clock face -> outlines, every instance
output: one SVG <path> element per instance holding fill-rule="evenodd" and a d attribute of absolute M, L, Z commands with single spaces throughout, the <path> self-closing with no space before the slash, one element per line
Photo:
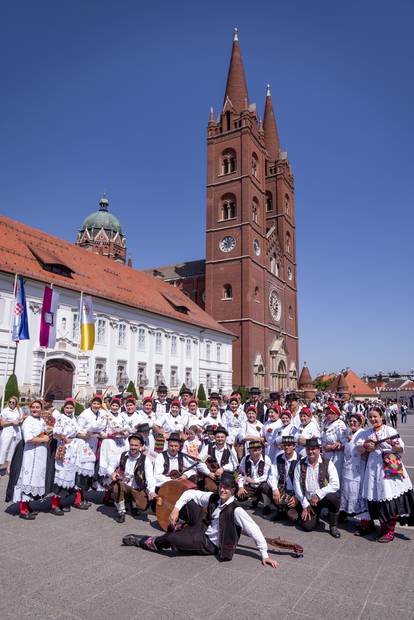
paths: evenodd
<path fill-rule="evenodd" d="M 236 245 L 236 241 L 234 237 L 230 236 L 226 236 L 220 241 L 219 246 L 221 251 L 224 252 L 228 252 L 232 251 L 235 247 Z"/>
<path fill-rule="evenodd" d="M 276 290 L 273 289 L 270 293 L 269 298 L 269 307 L 272 317 L 275 321 L 279 321 L 281 317 L 281 302 L 278 294 Z"/>
<path fill-rule="evenodd" d="M 256 238 L 253 242 L 253 246 L 255 254 L 258 256 L 260 255 L 260 245 L 258 240 Z"/>

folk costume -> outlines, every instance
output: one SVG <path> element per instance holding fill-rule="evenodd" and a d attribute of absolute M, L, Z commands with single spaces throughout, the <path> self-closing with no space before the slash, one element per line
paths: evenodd
<path fill-rule="evenodd" d="M 155 462 L 154 471 L 157 491 L 161 485 L 172 479 L 171 474 L 173 472 L 178 472 L 179 475 L 183 475 L 187 478 L 190 478 L 196 474 L 194 468 L 183 471 L 195 463 L 180 451 L 174 455 L 167 449 L 158 455 Z M 168 441 L 180 441 L 178 433 L 172 433 L 170 436 Z"/>
<path fill-rule="evenodd" d="M 341 497 L 340 510 L 348 514 L 361 521 L 366 522 L 370 520 L 368 509 L 367 502 L 362 496 L 362 485 L 364 478 L 366 466 L 366 461 L 358 447 L 358 443 L 365 429 L 361 428 L 354 433 L 347 436 L 343 439 L 344 443 L 344 455 L 341 479 Z"/>
<path fill-rule="evenodd" d="M 369 452 L 362 486 L 362 497 L 367 500 L 369 513 L 372 519 L 379 519 L 381 527 L 379 542 L 388 542 L 393 540 L 394 536 L 395 526 L 399 517 L 410 517 L 414 512 L 414 497 L 412 484 L 400 456 L 386 440 L 396 435 L 395 429 L 391 426 L 383 425 L 378 429 L 367 429 L 360 434 L 356 444 L 364 452 L 364 443 L 370 441 L 378 442 L 373 452 Z M 403 449 L 405 444 L 401 438 L 395 438 L 393 444 Z"/>
<path fill-rule="evenodd" d="M 60 500 L 76 492 L 75 487 L 76 470 L 78 450 L 78 441 L 77 437 L 78 427 L 76 419 L 73 415 L 69 416 L 63 413 L 60 416 L 54 427 L 54 435 L 57 440 L 57 447 L 55 455 L 55 470 L 52 501 L 52 513 L 58 515 L 71 509 L 61 509 Z"/>
<path fill-rule="evenodd" d="M 222 423 L 229 433 L 228 438 L 228 442 L 232 445 L 237 444 L 237 436 L 243 431 L 244 425 L 247 420 L 246 414 L 243 410 L 239 410 L 234 413 L 229 409 L 223 413 L 222 419 Z"/>
<path fill-rule="evenodd" d="M 271 470 L 269 474 L 268 483 L 272 491 L 278 490 L 280 494 L 280 502 L 275 504 L 276 510 L 276 518 L 280 518 L 285 516 L 289 516 L 289 508 L 287 503 L 289 499 L 295 496 L 294 481 L 294 475 L 298 462 L 298 458 L 295 450 L 289 458 L 283 452 L 276 457 L 276 463 L 271 465 Z M 294 443 L 294 438 L 286 435 L 284 443 L 290 442 Z M 296 520 L 296 515 L 292 515 L 292 520 Z"/>
<path fill-rule="evenodd" d="M 261 500 L 264 502 L 266 510 L 264 514 L 270 514 L 270 507 L 271 490 L 267 482 L 271 466 L 271 462 L 268 456 L 264 456 L 261 454 L 255 463 L 250 453 L 241 459 L 239 470 L 240 470 L 240 475 L 237 480 L 240 489 L 244 489 L 247 493 L 243 496 L 238 495 L 239 502 L 249 499 L 255 500 L 256 505 Z M 249 442 L 249 449 L 254 448 L 261 448 L 261 443 L 256 441 Z"/>
<path fill-rule="evenodd" d="M 130 450 L 121 454 L 118 467 L 115 472 L 118 479 L 114 481 L 112 490 L 118 514 L 117 522 L 121 523 L 125 521 L 125 515 L 126 511 L 125 500 L 130 499 L 135 503 L 137 510 L 145 510 L 149 504 L 148 493 L 155 493 L 155 479 L 152 461 L 143 452 L 133 455 Z M 141 443 L 144 443 L 142 439 Z"/>
<path fill-rule="evenodd" d="M 339 416 L 337 419 L 331 422 L 327 421 L 324 425 L 321 435 L 321 439 L 322 451 L 325 457 L 331 459 L 337 470 L 339 477 L 341 477 L 344 458 L 343 446 L 345 441 L 347 432 L 345 423 L 339 418 L 340 412 L 335 405 L 328 405 L 328 409 Z M 341 443 L 341 448 L 339 448 L 334 451 L 325 450 L 324 445 Z"/>
<path fill-rule="evenodd" d="M 133 535 L 124 537 L 123 543 L 127 545 L 136 545 L 148 550 L 159 551 L 171 548 L 176 551 L 199 555 L 215 555 L 219 561 L 228 561 L 232 559 L 242 532 L 253 539 L 263 561 L 268 558 L 267 543 L 260 529 L 250 516 L 238 503 L 233 494 L 226 502 L 222 503 L 217 493 L 189 490 L 184 492 L 175 504 L 175 508 L 181 510 L 185 505 L 187 516 L 187 526 L 177 531 L 177 527 L 163 535 L 155 538 L 140 539 Z M 234 479 L 231 473 L 226 473 L 220 481 L 224 480 L 230 484 L 234 485 Z"/>
<path fill-rule="evenodd" d="M 320 432 L 319 427 L 316 421 L 312 417 L 307 424 L 300 423 L 298 427 L 294 426 L 292 430 L 292 435 L 294 436 L 297 443 L 297 449 L 298 457 L 302 458 L 306 457 L 306 450 L 305 445 L 298 444 L 299 439 L 303 439 L 307 440 L 311 438 L 320 438 Z"/>
<path fill-rule="evenodd" d="M 126 437 L 129 430 L 125 423 L 125 412 L 116 414 L 110 410 L 101 414 L 100 420 L 102 427 L 102 440 L 100 448 L 99 467 L 100 484 L 104 488 L 108 488 L 110 481 L 112 475 L 119 463 L 120 456 L 125 450 L 127 441 Z"/>
<path fill-rule="evenodd" d="M 21 439 L 22 436 L 21 431 L 21 422 L 19 423 L 22 417 L 22 412 L 17 406 L 14 408 L 7 406 L 0 412 L 0 420 L 8 426 L 1 426 L 0 443 L 0 465 L 6 463 L 10 463 L 17 445 Z"/>
<path fill-rule="evenodd" d="M 310 519 L 304 519 L 300 516 L 300 524 L 305 531 L 311 531 L 317 528 L 319 520 L 319 514 L 322 508 L 328 508 L 328 520 L 331 534 L 335 537 L 341 536 L 337 529 L 340 502 L 339 495 L 340 484 L 338 474 L 334 464 L 324 456 L 319 455 L 315 465 L 311 464 L 307 456 L 301 459 L 295 470 L 294 479 L 294 486 L 295 494 L 303 509 L 311 508 L 312 514 Z M 307 439 L 306 447 L 319 447 L 318 439 Z M 311 505 L 310 500 L 314 494 L 320 499 L 315 506 Z"/>
<path fill-rule="evenodd" d="M 88 435 L 98 435 L 102 432 L 104 419 L 102 414 L 107 414 L 106 410 L 100 409 L 96 413 L 89 407 L 79 414 L 77 418 L 78 430 L 78 434 L 86 434 L 86 437 L 79 437 L 76 465 L 76 486 L 79 491 L 75 500 L 75 507 L 84 509 L 90 506 L 84 499 L 85 492 L 91 488 L 97 476 L 96 467 L 98 452 L 98 437 Z"/>

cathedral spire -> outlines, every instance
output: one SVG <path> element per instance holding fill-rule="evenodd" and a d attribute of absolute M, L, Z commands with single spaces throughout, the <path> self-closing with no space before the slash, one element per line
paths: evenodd
<path fill-rule="evenodd" d="M 280 146 L 278 133 L 273 108 L 270 87 L 268 83 L 267 85 L 264 118 L 264 133 L 265 145 L 271 159 L 273 161 L 277 160 L 279 157 Z"/>
<path fill-rule="evenodd" d="M 226 102 L 227 98 L 229 99 L 235 111 L 239 112 L 247 107 L 248 103 L 248 94 L 247 87 L 241 55 L 238 37 L 238 29 L 235 28 L 230 62 L 225 93 L 223 106 Z"/>

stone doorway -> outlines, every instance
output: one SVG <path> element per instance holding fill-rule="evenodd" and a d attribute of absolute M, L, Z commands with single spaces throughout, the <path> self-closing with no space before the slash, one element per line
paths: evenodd
<path fill-rule="evenodd" d="M 53 359 L 46 362 L 46 373 L 44 385 L 44 394 L 53 393 L 56 400 L 63 400 L 72 395 L 74 369 L 73 365 L 68 361 L 61 359 Z"/>

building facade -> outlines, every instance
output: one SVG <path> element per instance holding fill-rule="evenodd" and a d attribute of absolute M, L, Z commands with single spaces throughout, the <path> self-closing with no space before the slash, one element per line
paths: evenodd
<path fill-rule="evenodd" d="M 269 85 L 266 91 L 263 124 L 259 117 L 255 103 L 250 103 L 237 32 L 235 31 L 223 105 L 216 118 L 211 110 L 207 133 L 207 179 L 206 254 L 203 273 L 198 274 L 196 283 L 193 276 L 177 266 L 161 267 L 148 271 L 178 287 L 236 336 L 233 346 L 233 384 L 247 386 L 256 385 L 267 391 L 296 389 L 297 385 L 298 353 L 297 279 L 294 189 L 294 178 L 286 151 L 281 149 Z M 199 270 L 201 261 L 196 261 Z"/>
<path fill-rule="evenodd" d="M 151 394 L 161 382 L 166 384 L 172 393 L 178 393 L 183 382 L 195 392 L 200 383 L 224 394 L 232 390 L 232 335 L 209 316 L 180 291 L 173 291 L 169 284 L 120 263 L 109 261 L 105 256 L 88 254 L 86 250 L 6 218 L 0 218 L 0 380 L 4 384 L 5 377 L 10 375 L 14 367 L 22 393 L 32 396 L 48 392 L 53 392 L 59 400 L 75 392 L 79 398 L 87 398 L 96 391 L 114 393 L 132 381 L 141 393 Z M 56 318 L 57 332 L 56 348 L 47 351 L 39 346 L 39 333 L 44 284 L 52 284 L 60 294 L 60 303 Z M 13 283 L 16 272 L 25 277 L 30 339 L 16 344 L 9 341 L 10 320 L 13 309 Z M 92 296 L 95 316 L 95 348 L 91 351 L 79 351 L 79 308 L 81 291 Z"/>

